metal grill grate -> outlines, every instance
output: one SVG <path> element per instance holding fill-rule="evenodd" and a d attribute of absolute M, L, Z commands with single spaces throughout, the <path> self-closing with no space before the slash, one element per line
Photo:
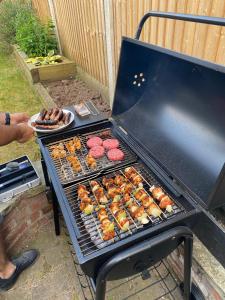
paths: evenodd
<path fill-rule="evenodd" d="M 121 230 L 118 224 L 109 207 L 112 200 L 110 200 L 108 204 L 105 205 L 108 214 L 109 220 L 114 221 L 115 227 L 115 236 L 113 239 L 106 241 L 103 240 L 101 232 L 100 222 L 95 211 L 90 215 L 86 215 L 80 211 L 79 204 L 80 206 L 80 201 L 78 198 L 77 193 L 78 183 L 64 189 L 67 198 L 73 214 L 75 218 L 81 236 L 78 240 L 81 250 L 84 256 L 88 255 L 100 249 L 127 237 L 128 236 L 148 226 L 153 226 L 165 221 L 170 218 L 174 217 L 176 215 L 185 211 L 183 207 L 175 201 L 171 195 L 169 195 L 174 202 L 173 211 L 169 213 L 164 210 L 159 218 L 154 217 L 148 214 L 149 224 L 143 225 L 131 216 L 127 208 L 123 205 L 120 207 L 125 210 L 130 221 L 130 225 L 129 230 L 125 232 Z M 150 172 L 145 169 L 142 164 L 137 163 L 132 165 L 136 169 L 143 179 L 143 187 L 147 193 L 152 185 L 160 186 L 157 181 Z M 110 173 L 105 177 L 113 177 L 119 174 L 125 176 L 122 169 Z M 86 181 L 81 183 L 86 185 L 89 190 L 91 190 L 90 185 L 90 181 Z M 99 177 L 95 180 L 101 184 L 103 177 Z M 139 207 L 141 203 L 133 197 L 133 199 Z M 90 198 L 94 201 L 95 200 L 94 195 L 89 194 Z M 169 194 L 167 190 L 165 194 Z"/>
<path fill-rule="evenodd" d="M 119 149 L 121 149 L 125 155 L 124 161 L 111 161 L 107 158 L 106 153 L 102 158 L 96 159 L 97 167 L 93 169 L 88 166 L 86 159 L 86 157 L 89 151 L 88 147 L 86 145 L 87 140 L 91 136 L 98 136 L 104 139 L 110 138 L 114 138 L 113 133 L 112 135 L 111 129 L 108 128 L 97 131 L 81 135 L 78 135 L 72 137 L 48 144 L 47 148 L 51 157 L 52 150 L 50 149 L 54 146 L 56 146 L 62 143 L 66 152 L 66 156 L 63 158 L 55 158 L 57 159 L 52 158 L 55 167 L 58 175 L 62 184 L 66 184 L 74 181 L 75 180 L 80 180 L 85 177 L 95 173 L 113 167 L 117 165 L 125 164 L 133 162 L 136 160 L 136 156 L 124 143 L 120 141 Z M 72 154 L 68 151 L 65 145 L 69 142 L 75 137 L 79 138 L 82 146 L 80 150 L 77 150 Z M 68 163 L 67 157 L 72 156 L 70 155 L 75 155 L 78 159 L 81 167 L 81 171 L 76 173 L 69 162 Z"/>

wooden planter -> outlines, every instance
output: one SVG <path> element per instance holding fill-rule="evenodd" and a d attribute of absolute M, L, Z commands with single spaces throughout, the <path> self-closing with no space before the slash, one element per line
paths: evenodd
<path fill-rule="evenodd" d="M 27 64 L 25 60 L 27 59 L 27 58 L 26 54 L 18 49 L 18 46 L 14 46 L 14 55 L 18 64 L 21 68 L 29 81 L 32 83 L 36 83 L 42 81 L 53 81 L 65 79 L 74 78 L 75 76 L 76 71 L 76 67 L 75 63 L 64 57 L 62 57 L 62 62 L 58 64 L 52 65 L 35 66 L 32 64 Z"/>

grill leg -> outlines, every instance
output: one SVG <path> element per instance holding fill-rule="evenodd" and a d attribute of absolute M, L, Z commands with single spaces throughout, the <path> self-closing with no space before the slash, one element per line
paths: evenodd
<path fill-rule="evenodd" d="M 48 175 L 47 168 L 44 160 L 42 156 L 41 158 L 41 162 L 44 176 L 46 187 L 49 187 L 50 185 L 50 181 Z"/>
<path fill-rule="evenodd" d="M 192 261 L 193 243 L 193 238 L 189 236 L 186 236 L 184 240 L 184 277 L 183 288 L 184 292 L 183 296 L 185 300 L 189 300 L 191 296 L 191 273 Z"/>
<path fill-rule="evenodd" d="M 60 230 L 59 213 L 59 206 L 57 198 L 55 194 L 54 188 L 51 186 L 52 193 L 53 197 L 52 201 L 53 207 L 54 224 L 55 226 L 55 233 L 57 236 L 60 235 Z"/>

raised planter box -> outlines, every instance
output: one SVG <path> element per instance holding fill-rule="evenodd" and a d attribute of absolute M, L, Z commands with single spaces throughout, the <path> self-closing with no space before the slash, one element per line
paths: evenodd
<path fill-rule="evenodd" d="M 41 81 L 53 81 L 71 78 L 74 78 L 75 76 L 76 71 L 76 67 L 75 63 L 64 57 L 62 57 L 62 62 L 58 64 L 54 65 L 33 66 L 35 65 L 32 64 L 27 64 L 25 60 L 27 59 L 27 57 L 25 53 L 19 50 L 17 46 L 14 46 L 14 55 L 19 66 L 20 66 L 28 80 L 32 83 L 37 83 Z"/>

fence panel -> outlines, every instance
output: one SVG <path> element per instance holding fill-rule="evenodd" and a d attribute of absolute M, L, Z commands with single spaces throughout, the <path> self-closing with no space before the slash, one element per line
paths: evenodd
<path fill-rule="evenodd" d="M 101 83 L 106 86 L 108 85 L 107 62 L 105 36 L 105 29 L 103 5 L 103 0 L 55 0 L 54 3 L 57 23 L 59 35 L 63 52 L 68 58 L 72 59 L 85 71 Z"/>
<path fill-rule="evenodd" d="M 84 70 L 104 85 L 108 87 L 108 73 L 106 43 L 106 35 L 110 34 L 112 39 L 113 62 L 113 75 L 114 79 L 118 67 L 121 42 L 121 36 L 133 37 L 139 22 L 144 13 L 151 10 L 158 10 L 162 11 L 214 16 L 221 17 L 225 17 L 225 1 L 217 0 L 107 0 L 53 0 L 60 39 L 64 54 L 75 61 Z M 141 36 L 141 40 L 180 52 L 214 62 L 225 65 L 225 29 L 218 26 L 214 26 L 159 18 L 153 18 L 146 22 Z M 109 34 L 105 28 L 105 22 L 104 1 L 110 2 L 112 21 L 112 30 Z M 48 15 L 49 9 L 47 5 L 47 0 L 33 0 L 34 4 L 39 14 L 44 16 Z"/>
<path fill-rule="evenodd" d="M 48 2 L 48 0 L 33 0 L 32 2 L 33 6 L 41 20 L 45 22 L 51 18 L 50 10 Z"/>

